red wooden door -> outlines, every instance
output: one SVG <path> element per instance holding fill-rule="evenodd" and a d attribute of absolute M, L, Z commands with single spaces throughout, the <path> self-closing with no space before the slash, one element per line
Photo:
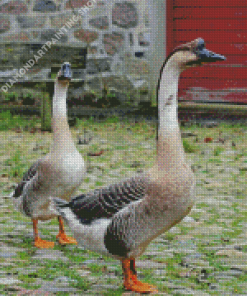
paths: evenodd
<path fill-rule="evenodd" d="M 227 60 L 224 62 L 212 64 L 198 68 L 192 68 L 183 73 L 181 77 L 179 89 L 179 100 L 205 101 L 243 103 L 247 103 L 247 0 L 167 0 L 167 54 L 176 46 L 180 44 L 185 43 L 199 37 L 204 39 L 207 47 L 211 50 L 226 56 Z"/>

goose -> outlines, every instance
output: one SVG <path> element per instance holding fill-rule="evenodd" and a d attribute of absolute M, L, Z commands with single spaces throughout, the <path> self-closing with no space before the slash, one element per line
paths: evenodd
<path fill-rule="evenodd" d="M 61 245 L 76 243 L 75 239 L 67 236 L 64 229 L 64 224 L 61 216 L 57 215 L 57 211 L 50 206 L 50 202 L 53 197 L 58 197 L 69 202 L 71 196 L 75 190 L 81 183 L 85 174 L 85 166 L 84 161 L 81 155 L 77 150 L 72 138 L 67 119 L 67 114 L 66 99 L 69 82 L 72 76 L 71 67 L 67 62 L 62 65 L 60 70 L 57 75 L 54 87 L 52 124 L 53 136 L 53 141 L 50 148 L 50 152 L 43 158 L 36 161 L 24 175 L 22 180 L 17 186 L 12 194 L 13 202 L 16 209 L 32 219 L 34 236 L 34 246 L 38 248 L 53 248 L 55 243 L 47 241 L 41 239 L 38 232 L 38 220 L 45 221 L 58 216 L 59 227 L 59 232 L 57 236 L 58 241 Z"/>
<path fill-rule="evenodd" d="M 121 260 L 123 273 L 123 285 L 125 289 L 141 293 L 147 293 L 158 292 L 156 287 L 138 280 L 135 265 L 135 259 L 143 253 L 150 242 L 179 222 L 190 212 L 194 202 L 194 192 L 195 182 L 192 170 L 186 162 L 178 121 L 177 102 L 178 83 L 181 72 L 187 68 L 225 59 L 223 56 L 207 50 L 203 39 L 199 38 L 176 48 L 166 59 L 161 69 L 157 88 L 159 121 L 157 145 L 157 157 L 154 165 L 151 169 L 115 184 L 74 197 L 68 204 L 58 198 L 54 199 L 55 206 L 71 229 L 78 243 L 90 250 Z"/>

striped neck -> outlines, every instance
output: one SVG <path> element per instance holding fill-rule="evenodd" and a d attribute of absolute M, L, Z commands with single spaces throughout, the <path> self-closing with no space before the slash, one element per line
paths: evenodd
<path fill-rule="evenodd" d="M 181 73 L 180 69 L 172 59 L 166 62 L 161 73 L 158 92 L 158 113 L 159 119 L 158 136 L 157 151 L 158 163 L 159 161 L 162 167 L 165 164 L 170 165 L 180 161 L 184 160 L 184 152 L 180 134 L 180 131 L 178 121 L 178 104 L 177 100 L 178 86 L 179 77 Z"/>
<path fill-rule="evenodd" d="M 173 62 L 168 60 L 168 61 L 165 65 L 161 74 L 158 93 L 158 103 L 159 125 L 159 134 L 165 133 L 166 131 L 175 130 L 179 129 L 178 123 L 177 106 L 178 108 L 177 98 L 178 88 L 178 84 L 180 73 L 181 72 L 179 68 L 175 66 Z"/>

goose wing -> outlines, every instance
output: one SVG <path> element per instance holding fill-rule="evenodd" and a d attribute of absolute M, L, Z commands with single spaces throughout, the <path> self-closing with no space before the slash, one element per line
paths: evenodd
<path fill-rule="evenodd" d="M 119 211 L 126 206 L 133 202 L 143 198 L 145 194 L 145 184 L 146 184 L 144 176 L 134 177 L 113 185 L 103 188 L 95 190 L 86 194 L 79 195 L 71 200 L 71 202 L 62 205 L 59 201 L 56 201 L 58 209 L 64 207 L 69 207 L 70 209 L 80 221 L 81 223 L 86 224 L 90 224 L 94 221 L 103 218 L 110 218 Z"/>
<path fill-rule="evenodd" d="M 28 182 L 33 179 L 33 178 L 36 174 L 39 166 L 41 162 L 41 158 L 40 160 L 36 161 L 29 169 L 28 171 L 24 173 L 22 181 L 17 185 L 14 191 L 12 196 L 15 198 L 16 198 L 20 197 L 23 193 L 24 187 L 27 183 Z"/>

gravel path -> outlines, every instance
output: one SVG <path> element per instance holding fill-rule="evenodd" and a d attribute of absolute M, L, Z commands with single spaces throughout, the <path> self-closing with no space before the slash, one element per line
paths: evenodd
<path fill-rule="evenodd" d="M 197 177 L 197 202 L 191 213 L 178 225 L 151 243 L 145 253 L 137 262 L 137 268 L 140 279 L 158 286 L 160 292 L 154 295 L 196 295 L 200 296 L 217 295 L 247 295 L 247 205 L 246 201 L 247 187 L 246 177 L 247 171 L 247 127 L 222 125 L 212 128 L 186 127 L 182 129 L 188 159 Z M 50 133 L 1 131 L 0 136 L 0 218 L 0 295 L 122 295 L 126 296 L 137 295 L 122 290 L 122 274 L 119 262 L 88 251 L 76 246 L 61 247 L 57 243 L 53 250 L 39 250 L 32 247 L 32 222 L 13 209 L 11 200 L 7 197 L 16 182 L 20 180 L 23 173 L 34 160 L 47 153 L 51 137 Z M 88 174 L 78 193 L 87 191 L 115 181 L 151 166 L 155 153 L 155 125 L 146 123 L 136 123 L 106 122 L 101 124 L 90 121 L 84 121 L 73 131 L 75 139 L 85 128 L 86 132 L 80 136 L 90 143 L 77 146 L 88 162 Z M 47 223 L 42 223 L 40 229 L 43 238 L 54 241 L 59 228 L 55 219 Z M 99 151 L 103 151 L 100 156 L 88 156 L 88 152 L 96 155 Z"/>

